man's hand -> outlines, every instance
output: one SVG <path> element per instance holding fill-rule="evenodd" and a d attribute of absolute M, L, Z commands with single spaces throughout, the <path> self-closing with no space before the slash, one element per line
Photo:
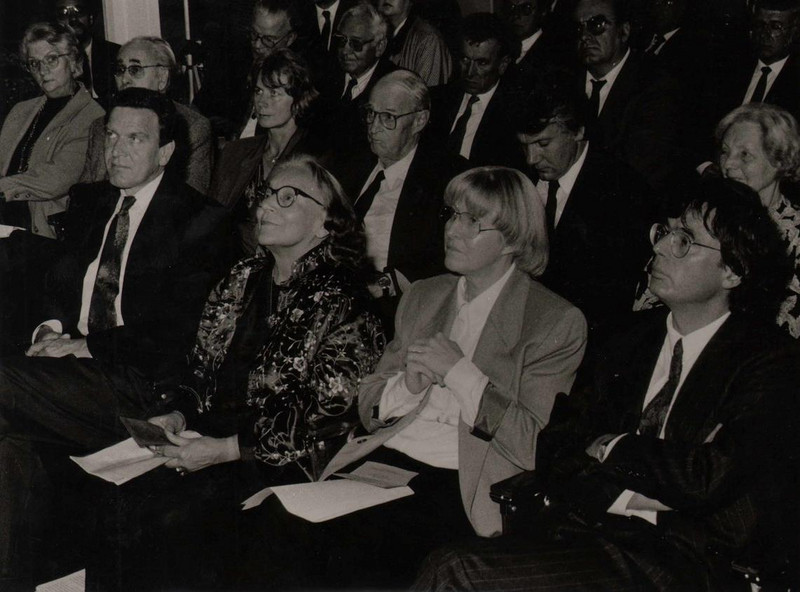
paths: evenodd
<path fill-rule="evenodd" d="M 166 432 L 177 434 L 185 429 L 186 421 L 182 413 L 174 411 L 167 414 L 158 416 L 151 417 L 147 421 L 162 428 Z"/>
<path fill-rule="evenodd" d="M 407 350 L 406 359 L 407 366 L 415 365 L 429 369 L 429 376 L 435 376 L 440 385 L 449 371 L 464 355 L 460 348 L 455 342 L 448 339 L 443 333 L 439 332 L 435 336 L 418 340 L 411 344 Z"/>
<path fill-rule="evenodd" d="M 618 434 L 605 434 L 594 440 L 585 450 L 586 454 L 596 459 L 601 462 L 604 460 L 605 454 L 605 447 L 607 443 L 616 438 Z"/>
<path fill-rule="evenodd" d="M 433 383 L 441 382 L 442 379 L 438 377 L 427 368 L 419 364 L 412 362 L 410 364 L 407 362 L 404 376 L 406 388 L 413 394 L 418 394 L 427 388 Z"/>
<path fill-rule="evenodd" d="M 53 329 L 49 326 L 45 324 L 41 325 L 36 333 L 34 343 L 38 343 L 44 341 L 46 341 L 63 338 L 69 339 L 70 335 L 59 332 Z"/>
<path fill-rule="evenodd" d="M 192 472 L 217 464 L 236 460 L 240 458 L 236 435 L 229 438 L 214 438 L 205 436 L 198 438 L 185 438 L 174 434 L 169 431 L 165 431 L 166 437 L 175 445 L 157 446 L 155 452 L 171 459 L 164 465 L 170 468 Z"/>
<path fill-rule="evenodd" d="M 58 334 L 60 337 L 45 337 L 30 346 L 25 354 L 30 357 L 51 357 L 58 358 L 72 355 L 78 358 L 91 358 L 91 356 L 85 338 L 77 339 L 71 339 L 69 334 Z"/>

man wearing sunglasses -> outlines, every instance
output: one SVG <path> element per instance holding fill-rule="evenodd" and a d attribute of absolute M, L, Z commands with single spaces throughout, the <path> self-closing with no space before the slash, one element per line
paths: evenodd
<path fill-rule="evenodd" d="M 55 19 L 61 24 L 70 28 L 77 37 L 83 51 L 83 74 L 80 80 L 104 108 L 108 107 L 109 100 L 114 91 L 113 65 L 120 47 L 119 45 L 101 38 L 94 38 L 93 31 L 98 5 L 92 0 L 55 0 Z"/>
<path fill-rule="evenodd" d="M 631 9 L 628 0 L 578 0 L 572 17 L 578 57 L 583 67 L 578 72 L 578 82 L 585 92 L 587 99 L 587 136 L 595 144 L 631 166 L 657 190 L 666 190 L 683 163 L 680 132 L 684 115 L 680 92 L 677 83 L 665 73 L 629 47 Z"/>
<path fill-rule="evenodd" d="M 172 75 L 177 67 L 173 50 L 165 40 L 155 37 L 136 37 L 123 45 L 119 52 L 114 70 L 117 89 L 122 90 L 133 87 L 144 88 L 165 94 L 169 87 Z M 169 166 L 184 181 L 202 194 L 207 194 L 213 167 L 212 132 L 210 122 L 196 111 L 173 100 L 177 114 L 176 149 Z M 108 177 L 104 156 L 105 124 L 104 118 L 98 118 L 90 128 L 86 161 L 80 181 L 85 183 L 98 182 Z"/>
<path fill-rule="evenodd" d="M 558 397 L 548 426 L 540 434 L 537 445 L 536 477 L 549 505 L 528 529 L 516 536 L 449 550 L 432 558 L 416 589 L 504 589 L 501 583 L 513 581 L 516 589 L 691 590 L 732 590 L 749 588 L 741 572 L 750 567 L 769 579 L 768 567 L 784 569 L 787 556 L 796 561 L 797 520 L 796 501 L 800 360 L 796 346 L 773 323 L 787 276 L 782 270 L 785 256 L 777 230 L 755 193 L 743 185 L 720 179 L 698 181 L 682 195 L 689 205 L 650 233 L 654 253 L 649 285 L 668 307 L 640 314 L 640 321 L 608 347 L 586 387 Z"/>

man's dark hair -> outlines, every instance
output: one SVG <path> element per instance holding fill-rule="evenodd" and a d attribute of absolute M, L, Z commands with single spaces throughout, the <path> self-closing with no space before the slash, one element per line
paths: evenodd
<path fill-rule="evenodd" d="M 106 115 L 106 124 L 113 109 L 117 107 L 123 107 L 152 110 L 157 116 L 159 123 L 159 146 L 163 146 L 175 139 L 177 120 L 176 110 L 172 101 L 164 95 L 153 90 L 131 87 L 118 92 L 113 99 L 111 106 Z"/>
<path fill-rule="evenodd" d="M 754 6 L 754 12 L 758 10 L 765 10 L 785 12 L 789 11 L 796 12 L 800 9 L 800 2 L 797 0 L 757 0 Z"/>
<path fill-rule="evenodd" d="M 491 39 L 496 40 L 499 46 L 499 56 L 514 59 L 518 56 L 521 50 L 519 41 L 515 38 L 504 22 L 496 14 L 485 12 L 469 14 L 462 20 L 460 39 L 469 44 L 478 44 Z"/>
<path fill-rule="evenodd" d="M 571 132 L 576 133 L 585 125 L 585 95 L 565 76 L 553 74 L 544 76 L 535 84 L 534 88 L 526 99 L 517 122 L 516 132 L 533 135 L 539 133 L 552 123 L 559 123 Z"/>
<path fill-rule="evenodd" d="M 722 262 L 741 278 L 741 283 L 730 292 L 730 308 L 732 312 L 764 317 L 774 322 L 788 282 L 791 275 L 791 263 L 777 227 L 755 191 L 740 182 L 719 178 L 704 178 L 686 186 L 685 208 L 679 216 L 684 222 L 689 215 L 698 215 L 711 235 L 719 240 Z"/>
<path fill-rule="evenodd" d="M 308 32 L 309 23 L 307 14 L 303 12 L 301 8 L 306 3 L 296 0 L 256 0 L 254 10 L 262 10 L 271 13 L 282 12 L 286 14 L 292 31 L 303 38 Z"/>
<path fill-rule="evenodd" d="M 631 23 L 633 16 L 633 12 L 630 0 L 605 0 L 611 7 L 613 11 L 615 19 L 618 23 Z"/>

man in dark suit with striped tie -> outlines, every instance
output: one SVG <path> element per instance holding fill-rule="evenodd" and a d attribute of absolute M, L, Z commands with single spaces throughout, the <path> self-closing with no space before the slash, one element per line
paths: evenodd
<path fill-rule="evenodd" d="M 754 192 L 739 183 L 709 178 L 685 193 L 689 205 L 650 231 L 654 254 L 649 287 L 668 306 L 642 314 L 641 321 L 606 348 L 586 387 L 558 397 L 549 424 L 538 438 L 536 471 L 548 503 L 525 534 L 446 549 L 431 556 L 417 583 L 419 589 L 496 590 L 510 589 L 541 590 L 585 589 L 732 590 L 747 586 L 737 578 L 736 566 L 757 567 L 765 577 L 771 568 L 783 569 L 788 556 L 796 561 L 797 521 L 796 501 L 800 364 L 796 344 L 780 335 L 773 320 L 787 275 L 780 237 Z"/>

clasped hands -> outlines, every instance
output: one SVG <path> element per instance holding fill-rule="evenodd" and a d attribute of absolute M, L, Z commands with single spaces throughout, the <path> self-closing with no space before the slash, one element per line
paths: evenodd
<path fill-rule="evenodd" d="M 51 357 L 58 358 L 72 355 L 78 358 L 92 358 L 85 338 L 74 339 L 67 333 L 61 333 L 46 326 L 39 329 L 36 338 L 36 342 L 31 345 L 26 352 L 26 356 L 31 357 Z"/>
<path fill-rule="evenodd" d="M 204 436 L 197 438 L 188 438 L 177 435 L 185 428 L 185 420 L 181 413 L 172 412 L 167 414 L 150 418 L 149 422 L 162 428 L 167 438 L 174 445 L 153 446 L 151 448 L 155 454 L 169 458 L 165 466 L 174 469 L 182 474 L 186 472 L 194 472 L 213 465 L 239 459 L 238 448 L 238 443 L 231 443 L 231 438 L 237 440 L 236 436 L 229 438 L 216 438 Z"/>
<path fill-rule="evenodd" d="M 419 339 L 410 344 L 407 349 L 405 359 L 405 385 L 412 394 L 417 394 L 421 392 L 433 383 L 443 386 L 445 377 L 450 370 L 464 355 L 459 346 L 453 341 L 440 332 L 432 337 Z"/>

